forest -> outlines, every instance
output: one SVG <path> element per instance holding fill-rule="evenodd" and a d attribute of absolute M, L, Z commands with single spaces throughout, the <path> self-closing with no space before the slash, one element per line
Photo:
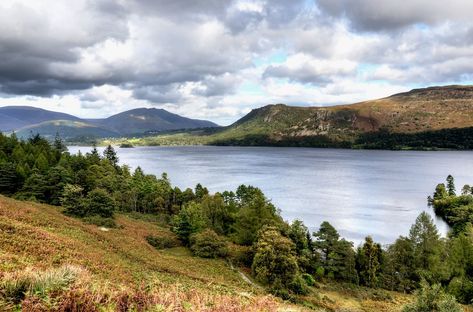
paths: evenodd
<path fill-rule="evenodd" d="M 403 311 L 462 311 L 457 303 L 470 304 L 473 299 L 473 229 L 471 224 L 473 208 L 472 187 L 464 186 L 461 193 L 457 197 L 453 177 L 449 176 L 446 184 L 439 184 L 429 201 L 436 213 L 444 218 L 453 229 L 446 239 L 441 237 L 432 219 L 425 211 L 419 215 L 412 226 L 408 236 L 401 236 L 390 245 L 382 246 L 368 236 L 359 247 L 341 237 L 338 231 L 328 222 L 323 222 L 317 231 L 311 233 L 301 220 L 287 222 L 281 217 L 280 212 L 258 187 L 242 185 L 235 190 L 212 194 L 201 184 L 182 190 L 173 186 L 165 173 L 160 177 L 147 174 L 139 167 L 134 170 L 125 165 L 120 165 L 117 154 L 112 146 L 108 146 L 101 156 L 95 147 L 90 153 L 71 155 L 59 136 L 51 143 L 39 136 L 33 136 L 26 140 L 0 134 L 0 193 L 17 199 L 40 202 L 56 206 L 65 214 L 102 227 L 114 227 L 116 213 L 132 213 L 159 218 L 178 236 L 179 242 L 152 237 L 146 237 L 149 244 L 157 248 L 167 248 L 177 244 L 186 245 L 196 257 L 226 259 L 234 265 L 248 268 L 255 280 L 273 294 L 287 300 L 297 301 L 297 297 L 309 294 L 316 282 L 336 283 L 417 294 L 417 301 L 405 307 Z"/>
<path fill-rule="evenodd" d="M 335 139 L 326 135 L 306 136 L 285 136 L 275 139 L 268 135 L 264 134 L 256 134 L 248 135 L 242 138 L 231 138 L 211 140 L 207 143 L 211 145 L 232 146 L 273 146 L 296 147 L 317 147 L 324 148 L 328 147 L 337 148 L 372 149 L 397 150 L 405 149 L 424 150 L 446 149 L 459 150 L 469 150 L 473 148 L 472 133 L 473 135 L 473 128 L 456 128 L 431 131 L 424 131 L 416 133 L 399 133 L 390 131 L 384 128 L 372 132 L 360 133 L 353 140 L 341 139 Z"/>

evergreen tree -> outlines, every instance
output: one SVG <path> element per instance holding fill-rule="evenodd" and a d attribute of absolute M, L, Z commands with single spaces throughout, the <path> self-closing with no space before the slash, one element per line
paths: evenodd
<path fill-rule="evenodd" d="M 448 195 L 450 196 L 454 196 L 456 195 L 456 191 L 454 181 L 454 179 L 452 175 L 448 175 L 447 179 L 447 185 Z"/>
<path fill-rule="evenodd" d="M 361 282 L 363 284 L 370 287 L 376 287 L 378 280 L 378 275 L 380 270 L 381 264 L 381 254 L 382 250 L 380 245 L 374 243 L 372 238 L 369 236 L 365 238 L 365 242 L 362 247 L 358 249 L 357 256 L 357 267 L 360 274 Z"/>
<path fill-rule="evenodd" d="M 417 280 L 414 259 L 414 248 L 412 243 L 408 238 L 400 236 L 395 242 L 395 243 L 389 246 L 386 252 L 386 262 L 384 266 L 383 287 L 391 290 L 404 291 L 411 291 L 416 287 L 415 280 Z"/>
<path fill-rule="evenodd" d="M 53 146 L 55 150 L 59 155 L 67 150 L 67 149 L 64 143 L 59 134 L 59 132 L 56 132 L 56 133 L 54 141 Z"/>
<path fill-rule="evenodd" d="M 441 183 L 437 185 L 434 193 L 433 200 L 440 200 L 445 198 L 449 195 L 448 194 L 445 184 Z"/>
<path fill-rule="evenodd" d="M 108 145 L 105 149 L 103 153 L 104 157 L 116 168 L 118 168 L 118 165 L 119 159 L 116 152 L 112 146 L 110 145 Z"/>
<path fill-rule="evenodd" d="M 87 157 L 89 161 L 93 164 L 98 164 L 100 162 L 101 158 L 98 151 L 96 146 L 94 142 L 93 147 L 93 148 L 90 153 L 87 153 Z"/>
<path fill-rule="evenodd" d="M 34 169 L 33 171 L 26 180 L 21 190 L 21 198 L 28 200 L 35 200 L 41 202 L 48 202 L 47 193 L 48 187 L 46 178 L 38 169 Z"/>
<path fill-rule="evenodd" d="M 339 240 L 340 236 L 336 229 L 328 222 L 324 221 L 321 225 L 318 232 L 313 233 L 315 240 L 313 244 L 316 250 L 320 251 L 323 259 L 328 259 L 330 253 L 334 251 Z"/>
<path fill-rule="evenodd" d="M 200 183 L 196 185 L 195 190 L 195 196 L 199 199 L 200 199 L 204 198 L 204 196 L 209 194 L 208 188 L 203 187 Z"/>
<path fill-rule="evenodd" d="M 441 258 L 443 250 L 443 245 L 436 227 L 431 217 L 426 212 L 422 212 L 417 218 L 409 233 L 409 239 L 413 246 L 414 266 L 416 269 L 416 273 L 420 282 L 421 277 L 433 282 L 438 282 L 443 273 L 441 264 L 442 260 Z"/>
<path fill-rule="evenodd" d="M 6 162 L 0 163 L 0 193 L 8 195 L 15 193 L 18 189 L 20 180 L 17 174 L 16 167 L 14 163 Z"/>
<path fill-rule="evenodd" d="M 115 203 L 113 199 L 105 190 L 97 188 L 89 192 L 85 200 L 85 205 L 88 216 L 96 215 L 103 218 L 112 218 L 114 213 L 115 207 Z"/>
<path fill-rule="evenodd" d="M 65 213 L 73 216 L 80 217 L 84 217 L 87 213 L 83 197 L 83 188 L 77 185 L 66 184 L 64 188 L 62 196 L 60 199 L 61 204 L 65 209 Z"/>

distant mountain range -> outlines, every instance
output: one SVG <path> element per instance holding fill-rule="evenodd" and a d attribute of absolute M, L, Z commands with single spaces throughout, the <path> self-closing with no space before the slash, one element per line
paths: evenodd
<path fill-rule="evenodd" d="M 29 107 L 0 107 L 0 131 L 15 131 L 19 137 L 27 137 L 36 132 L 47 137 L 53 137 L 57 131 L 63 138 L 72 139 L 124 137 L 160 134 L 158 132 L 186 129 L 188 136 L 170 136 L 174 145 L 182 138 L 194 144 L 227 145 L 264 145 L 287 146 L 385 148 L 442 148 L 473 149 L 473 86 L 444 86 L 416 89 L 384 98 L 352 104 L 323 107 L 295 107 L 282 104 L 268 105 L 254 110 L 230 126 L 220 127 L 211 122 L 186 118 L 160 109 L 152 109 L 140 108 L 120 113 L 104 119 L 81 119 L 71 115 Z M 146 144 L 152 140 L 137 140 L 135 144 Z"/>
<path fill-rule="evenodd" d="M 0 107 L 0 131 L 5 132 L 14 132 L 20 137 L 27 137 L 32 134 L 39 134 L 46 137 L 54 137 L 57 132 L 65 139 L 82 138 L 96 138 L 141 135 L 145 133 L 149 133 L 182 129 L 190 129 L 214 127 L 218 127 L 218 125 L 209 121 L 186 118 L 176 114 L 171 113 L 163 109 L 147 108 L 139 108 L 123 112 L 104 119 L 82 119 L 72 115 L 26 106 L 8 106 L 6 107 Z"/>

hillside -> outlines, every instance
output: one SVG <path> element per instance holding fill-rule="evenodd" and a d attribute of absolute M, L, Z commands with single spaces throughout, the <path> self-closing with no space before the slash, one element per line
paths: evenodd
<path fill-rule="evenodd" d="M 282 104 L 270 105 L 255 109 L 230 126 L 202 131 L 182 131 L 178 133 L 169 133 L 128 140 L 119 139 L 103 142 L 107 143 L 117 143 L 129 141 L 136 145 L 182 145 L 195 144 L 212 145 L 277 146 L 332 147 L 357 148 L 397 149 L 473 149 L 473 86 L 447 86 L 417 89 L 404 93 L 396 94 L 385 98 L 346 105 L 319 107 L 295 107 Z"/>
<path fill-rule="evenodd" d="M 61 138 L 67 139 L 81 137 L 85 138 L 104 137 L 114 137 L 119 135 L 118 133 L 92 124 L 81 121 L 63 120 L 54 120 L 52 121 L 48 121 L 18 129 L 16 131 L 16 135 L 20 138 L 27 138 L 31 136 L 31 133 L 35 134 L 38 133 L 50 140 L 55 138 L 56 132 L 60 134 Z"/>
<path fill-rule="evenodd" d="M 20 276 L 29 272 L 56 272 L 71 267 L 80 273 L 73 286 L 55 300 L 64 305 L 74 302 L 87 302 L 108 308 L 108 311 L 128 311 L 118 309 L 115 303 L 130 306 L 137 303 L 155 302 L 158 311 L 304 311 L 303 306 L 295 306 L 268 295 L 259 287 L 247 283 L 238 271 L 232 269 L 224 260 L 204 259 L 192 256 L 188 249 L 181 247 L 157 250 L 146 242 L 145 237 L 149 235 L 174 239 L 172 233 L 153 218 L 138 217 L 138 215 L 117 215 L 118 228 L 112 229 L 100 228 L 63 215 L 58 207 L 13 200 L 0 195 L 0 275 L 5 279 L 12 276 Z M 311 300 L 320 303 L 321 308 L 316 311 L 399 311 L 402 304 L 406 302 L 406 297 L 392 292 L 383 299 L 375 292 L 361 289 L 351 290 L 335 285 L 319 285 L 318 295 Z M 37 298 L 28 302 L 31 311 L 38 311 L 31 308 L 34 303 L 39 310 L 39 302 Z M 0 299 L 0 310 L 8 308 Z"/>
<path fill-rule="evenodd" d="M 390 97 L 353 104 L 328 107 L 292 107 L 281 104 L 275 105 L 269 105 L 252 111 L 237 122 L 226 128 L 214 136 L 214 144 L 241 144 L 245 145 L 274 144 L 290 145 L 295 142 L 306 140 L 306 144 L 334 145 L 349 146 L 354 143 L 359 137 L 369 133 L 376 133 L 382 130 L 392 134 L 415 135 L 419 133 L 429 133 L 448 129 L 473 127 L 473 86 L 449 86 L 416 89 L 409 92 L 397 94 Z"/>
<path fill-rule="evenodd" d="M 90 120 L 90 122 L 119 133 L 123 135 L 140 134 L 147 132 L 155 132 L 179 129 L 189 129 L 211 127 L 217 127 L 218 125 L 209 121 L 186 118 L 169 112 L 163 109 L 147 108 L 139 108 L 120 113 L 104 119 L 98 120 Z"/>
<path fill-rule="evenodd" d="M 57 120 L 62 120 L 79 121 L 80 119 L 74 116 L 68 114 L 56 112 L 51 111 L 27 106 L 7 106 L 5 107 L 0 107 L 0 131 L 11 131 L 19 129 L 28 126 L 41 123 L 46 121 Z"/>
<path fill-rule="evenodd" d="M 177 130 L 180 129 L 190 129 L 214 127 L 219 127 L 214 123 L 204 120 L 191 119 L 174 114 L 162 109 L 153 109 L 141 108 L 123 112 L 104 119 L 83 119 L 70 115 L 27 106 L 9 106 L 5 107 L 0 107 L 0 132 L 11 132 L 15 131 L 20 137 L 28 137 L 32 134 L 39 134 L 48 138 L 53 138 L 57 132 L 63 138 L 69 140 L 87 140 L 93 138 L 105 138 L 121 136 L 141 135 L 148 133 Z"/>

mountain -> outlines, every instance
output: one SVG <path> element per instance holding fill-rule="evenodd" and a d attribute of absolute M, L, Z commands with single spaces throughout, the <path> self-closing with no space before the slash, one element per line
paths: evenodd
<path fill-rule="evenodd" d="M 343 146 L 353 144 L 358 140 L 374 133 L 385 133 L 409 136 L 416 138 L 422 133 L 434 134 L 440 131 L 457 128 L 468 129 L 473 126 L 473 86 L 447 86 L 416 89 L 408 92 L 396 94 L 385 98 L 367 101 L 349 105 L 342 105 L 327 107 L 292 107 L 281 104 L 265 106 L 254 110 L 230 126 L 223 129 L 214 135 L 214 144 L 245 145 L 296 145 L 319 146 Z"/>
<path fill-rule="evenodd" d="M 186 118 L 162 109 L 154 109 L 140 108 L 120 113 L 104 119 L 82 119 L 68 114 L 50 111 L 38 108 L 23 106 L 9 106 L 5 107 L 0 107 L 0 131 L 7 132 L 15 131 L 19 137 L 28 137 L 32 134 L 39 134 L 49 138 L 54 137 L 57 132 L 61 137 L 66 139 L 89 138 L 98 138 L 124 136 L 131 135 L 138 135 L 151 132 L 167 131 L 181 129 L 191 129 L 211 127 L 219 127 L 216 124 L 209 121 Z"/>
<path fill-rule="evenodd" d="M 155 132 L 182 129 L 190 129 L 212 127 L 218 127 L 218 125 L 209 121 L 186 118 L 176 114 L 171 113 L 163 109 L 147 108 L 139 108 L 120 113 L 104 119 L 98 120 L 90 120 L 88 121 L 119 133 L 122 135 L 141 134 L 147 132 Z"/>
<path fill-rule="evenodd" d="M 21 138 L 27 138 L 31 136 L 31 134 L 40 134 L 48 139 L 54 139 L 56 132 L 60 134 L 61 138 L 69 139 L 76 138 L 112 137 L 120 136 L 117 132 L 112 131 L 92 124 L 81 121 L 63 120 L 52 120 L 29 126 L 22 128 L 16 130 L 16 135 Z"/>
<path fill-rule="evenodd" d="M 38 124 L 46 121 L 57 120 L 66 120 L 79 121 L 79 118 L 68 114 L 56 112 L 38 108 L 26 106 L 7 106 L 5 107 L 0 107 L 0 131 L 11 131 L 35 124 Z"/>

